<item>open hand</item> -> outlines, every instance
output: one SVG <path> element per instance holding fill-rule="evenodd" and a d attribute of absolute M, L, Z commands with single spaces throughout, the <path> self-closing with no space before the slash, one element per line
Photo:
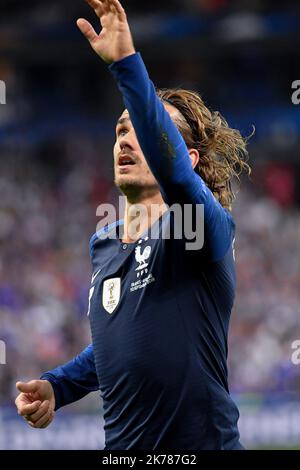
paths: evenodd
<path fill-rule="evenodd" d="M 135 53 L 133 42 L 125 11 L 118 0 L 86 0 L 89 5 L 93 8 L 100 21 L 102 29 L 99 35 L 97 34 L 91 24 L 86 19 L 77 19 L 77 25 L 81 31 L 90 43 L 94 51 L 107 63 L 113 63 Z"/>

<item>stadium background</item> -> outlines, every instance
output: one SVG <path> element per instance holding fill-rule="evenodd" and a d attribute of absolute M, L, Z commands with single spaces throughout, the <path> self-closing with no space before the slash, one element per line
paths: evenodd
<path fill-rule="evenodd" d="M 7 105 L 0 105 L 0 337 L 6 344 L 7 365 L 0 365 L 0 449 L 100 448 L 103 444 L 102 419 L 97 393 L 57 413 L 55 422 L 45 431 L 30 429 L 16 414 L 14 404 L 16 380 L 38 378 L 42 372 L 68 360 L 90 342 L 88 322 L 86 316 L 90 271 L 88 242 L 97 225 L 96 207 L 102 202 L 117 202 L 118 194 L 112 184 L 112 150 L 115 121 L 122 109 L 120 96 L 110 75 L 76 28 L 75 21 L 79 16 L 95 19 L 82 0 L 25 1 L 2 0 L 0 10 L 0 80 L 6 81 Z M 300 107 L 292 104 L 292 82 L 300 78 L 300 6 L 298 1 L 228 0 L 142 1 L 124 0 L 137 47 L 142 53 L 155 84 L 161 87 L 180 85 L 198 90 L 210 106 L 221 111 L 233 125 L 249 136 L 253 124 L 257 130 L 249 145 L 253 174 L 251 180 L 243 180 L 234 211 L 237 227 L 236 251 L 238 287 L 230 334 L 229 363 L 231 391 L 240 408 L 241 441 L 249 448 L 300 448 L 300 367 L 291 362 L 293 340 L 300 339 L 300 214 L 299 151 L 300 129 Z"/>

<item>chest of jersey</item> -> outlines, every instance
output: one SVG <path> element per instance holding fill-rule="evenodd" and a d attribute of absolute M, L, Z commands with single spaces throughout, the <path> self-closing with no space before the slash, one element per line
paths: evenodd
<path fill-rule="evenodd" d="M 231 300 L 223 299 L 222 290 L 229 293 L 231 284 L 230 270 L 218 268 L 220 275 L 224 270 L 224 278 L 217 277 L 213 272 L 209 280 L 208 271 L 194 254 L 185 253 L 180 240 L 157 238 L 151 239 L 146 237 L 133 244 L 125 244 L 115 239 L 98 240 L 94 243 L 93 258 L 94 271 L 89 296 L 89 314 L 97 372 L 101 389 L 104 397 L 109 397 L 113 390 L 120 392 L 129 383 L 132 391 L 146 381 L 157 384 L 159 390 L 167 388 L 177 387 L 187 370 L 195 369 L 195 374 L 199 374 L 200 361 L 215 363 L 220 378 L 224 376 L 225 365 L 220 366 L 220 359 L 215 360 L 215 356 L 223 358 L 226 352 L 226 332 L 223 323 L 225 316 L 221 309 L 230 311 L 229 305 Z"/>

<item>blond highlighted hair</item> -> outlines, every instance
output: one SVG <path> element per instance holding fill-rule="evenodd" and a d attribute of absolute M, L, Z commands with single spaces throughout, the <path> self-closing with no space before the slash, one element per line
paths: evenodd
<path fill-rule="evenodd" d="M 247 162 L 248 158 L 247 145 L 248 138 L 243 138 L 241 134 L 238 130 L 230 128 L 223 116 L 218 112 L 210 111 L 198 93 L 183 89 L 158 89 L 157 94 L 163 102 L 171 104 L 179 111 L 184 119 L 177 120 L 176 124 L 184 139 L 186 144 L 189 149 L 194 148 L 198 150 L 200 156 L 199 163 L 195 170 L 201 177 L 223 207 L 231 211 L 233 202 L 235 198 L 235 194 L 232 188 L 232 183 L 233 179 L 240 180 L 240 176 L 243 171 L 250 175 L 251 169 Z"/>

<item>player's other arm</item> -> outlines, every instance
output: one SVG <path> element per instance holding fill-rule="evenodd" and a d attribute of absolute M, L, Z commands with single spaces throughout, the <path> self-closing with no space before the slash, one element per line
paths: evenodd
<path fill-rule="evenodd" d="M 54 389 L 56 405 L 55 406 L 55 410 L 59 409 L 59 408 L 82 398 L 92 391 L 96 391 L 99 389 L 99 385 L 96 371 L 92 343 L 86 348 L 80 354 L 67 363 L 43 374 L 40 379 L 49 381 Z"/>
<path fill-rule="evenodd" d="M 67 363 L 43 374 L 40 380 L 33 380 L 27 383 L 18 382 L 16 385 L 20 393 L 15 401 L 19 414 L 23 416 L 32 427 L 41 428 L 47 427 L 52 421 L 54 416 L 54 412 L 61 407 L 78 400 L 82 398 L 89 393 L 99 389 L 99 385 L 94 362 L 93 347 L 90 345 L 73 359 Z"/>

